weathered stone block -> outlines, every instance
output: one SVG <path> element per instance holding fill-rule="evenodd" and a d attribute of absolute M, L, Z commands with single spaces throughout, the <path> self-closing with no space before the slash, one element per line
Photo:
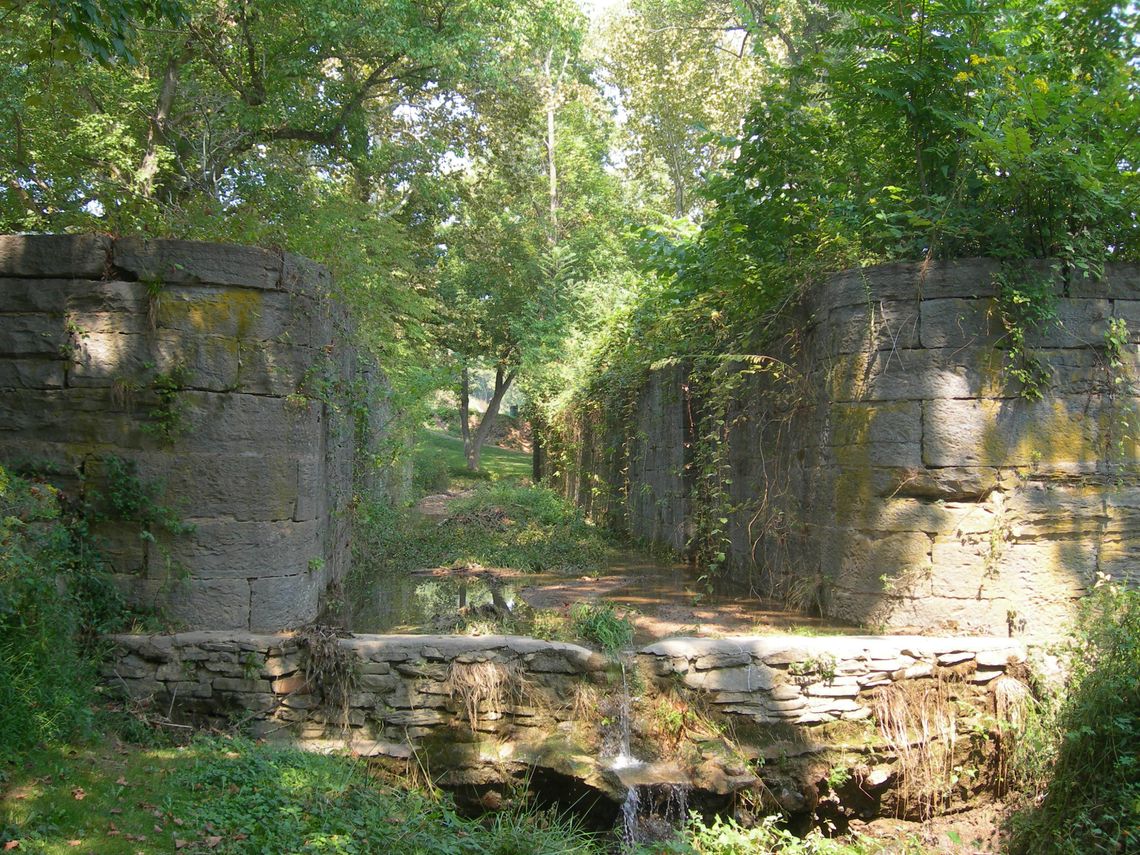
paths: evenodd
<path fill-rule="evenodd" d="M 213 681 L 213 687 L 215 691 L 222 691 L 252 693 L 267 693 L 271 691 L 271 683 L 266 680 L 247 678 L 216 677 Z"/>
<path fill-rule="evenodd" d="M 314 297 L 326 296 L 330 291 L 332 286 L 331 274 L 326 267 L 302 256 L 291 253 L 284 253 L 281 280 L 282 287 L 289 291 Z"/>
<path fill-rule="evenodd" d="M 928 466 L 1035 466 L 1047 470 L 1077 467 L 1095 467 L 1101 456 L 1097 412 L 1090 411 L 1088 399 L 1053 398 L 1035 402 L 1018 398 L 1002 400 L 937 400 L 924 403 L 923 462 Z"/>
<path fill-rule="evenodd" d="M 159 534 L 158 539 L 165 550 L 155 550 L 152 556 L 152 572 L 158 571 L 153 562 L 173 562 L 183 565 L 198 579 L 265 579 L 288 576 L 301 578 L 314 576 L 315 565 L 309 564 L 321 555 L 318 521 L 295 523 L 290 520 L 273 522 L 240 522 L 228 519 L 212 519 L 198 522 L 193 533 L 178 535 Z M 280 627 L 259 622 L 253 628 L 274 629 Z"/>
<path fill-rule="evenodd" d="M 301 625 L 313 619 L 317 615 L 319 595 L 321 587 L 315 575 L 306 572 L 298 575 L 249 579 L 250 605 L 248 626 L 255 629 L 272 629 Z"/>
<path fill-rule="evenodd" d="M 813 309 L 825 311 L 838 306 L 865 304 L 869 302 L 927 299 L 946 297 L 985 297 L 995 295 L 993 275 L 1000 267 L 994 259 L 970 258 L 934 262 L 899 262 L 845 271 L 832 275 L 821 288 L 809 295 L 809 302 Z"/>
<path fill-rule="evenodd" d="M 836 354 L 846 354 L 870 351 L 891 351 L 919 347 L 919 308 L 916 302 L 904 302 L 894 301 L 835 308 L 829 315 L 827 325 L 823 328 L 821 345 L 825 353 Z"/>
<path fill-rule="evenodd" d="M 77 346 L 67 328 L 64 318 L 38 314 L 18 314 L 14 315 L 0 315 L 0 352 L 7 357 L 32 357 L 65 359 L 70 349 Z"/>
<path fill-rule="evenodd" d="M 170 285 L 157 290 L 156 324 L 159 329 L 182 332 L 191 335 L 216 336 L 252 344 L 273 340 L 289 341 L 301 345 L 309 345 L 309 301 L 285 292 L 255 290 L 249 288 Z"/>
<path fill-rule="evenodd" d="M 693 667 L 700 671 L 751 664 L 751 653 L 745 650 L 735 651 L 721 651 L 697 657 L 693 662 Z"/>
<path fill-rule="evenodd" d="M 114 241 L 113 262 L 116 267 L 128 271 L 144 282 L 168 284 L 213 284 L 272 290 L 280 286 L 283 263 L 280 253 L 249 247 L 165 239 L 124 238 Z"/>
<path fill-rule="evenodd" d="M 1093 299 L 1070 298 L 1058 300 L 1056 309 L 1057 317 L 1055 323 L 1047 324 L 1039 329 L 1026 330 L 1026 344 L 1030 347 L 1055 348 L 1070 348 L 1102 345 L 1108 326 L 1108 319 L 1113 315 L 1113 306 L 1107 298 Z"/>
<path fill-rule="evenodd" d="M 308 411 L 289 407 L 282 398 L 233 393 L 225 394 L 188 390 L 179 395 L 178 400 L 185 407 L 186 429 L 178 438 L 178 447 L 183 450 L 240 453 L 255 449 L 267 454 L 319 447 L 323 431 L 324 417 L 319 407 Z"/>
<path fill-rule="evenodd" d="M 0 388 L 46 389 L 62 388 L 65 384 L 65 363 L 57 359 L 16 359 L 0 361 Z"/>
<path fill-rule="evenodd" d="M 69 277 L 99 279 L 107 272 L 110 253 L 110 239 L 100 235 L 0 235 L 0 275 L 35 278 L 44 277 Z"/>
<path fill-rule="evenodd" d="M 921 346 L 925 348 L 950 348 L 994 347 L 1005 334 L 995 301 L 991 299 L 952 299 L 924 300 L 921 306 Z"/>
<path fill-rule="evenodd" d="M 298 490 L 296 458 L 288 454 L 264 455 L 249 451 L 242 453 L 189 452 L 177 455 L 146 453 L 132 455 L 131 459 L 137 463 L 140 478 L 163 485 L 162 501 L 185 516 L 199 518 L 226 517 L 237 523 L 278 522 L 284 523 L 277 536 L 271 535 L 267 526 L 249 526 L 231 531 L 226 543 L 238 547 L 243 541 L 253 548 L 273 548 L 281 539 L 281 533 L 298 530 L 311 534 L 302 522 L 291 524 Z M 224 526 L 226 521 L 202 522 L 208 531 L 203 537 L 226 533 L 209 527 Z M 274 563 L 279 555 L 267 554 L 264 563 Z M 314 491 L 319 485 L 309 483 L 306 488 Z M 218 550 L 230 548 L 219 543 Z"/>
<path fill-rule="evenodd" d="M 131 590 L 132 601 L 146 608 L 164 608 L 172 620 L 182 624 L 196 624 L 202 620 L 204 615 L 209 615 L 210 625 L 220 629 L 243 629 L 249 626 L 250 586 L 246 579 L 219 579 L 201 580 L 191 579 L 177 580 L 137 579 Z M 184 654 L 183 658 L 191 658 Z"/>
<path fill-rule="evenodd" d="M 734 667 L 701 672 L 691 671 L 684 676 L 684 682 L 689 687 L 706 691 L 727 692 L 750 692 L 770 690 L 774 686 L 775 672 L 765 665 L 750 665 L 743 667 Z"/>

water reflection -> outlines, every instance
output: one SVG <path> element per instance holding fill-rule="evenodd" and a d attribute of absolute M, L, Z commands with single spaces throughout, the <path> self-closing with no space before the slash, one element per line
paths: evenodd
<path fill-rule="evenodd" d="M 439 573 L 390 574 L 377 579 L 369 592 L 361 601 L 351 604 L 349 627 L 352 631 L 362 633 L 406 633 L 451 631 L 461 624 L 460 616 L 484 615 L 489 618 L 500 617 L 511 612 L 518 600 L 517 586 L 509 581 L 471 576 L 451 576 Z"/>
<path fill-rule="evenodd" d="M 349 628 L 356 632 L 379 633 L 454 632 L 476 624 L 495 632 L 495 622 L 518 615 L 522 609 L 567 611 L 574 603 L 608 600 L 627 612 L 635 625 L 636 644 L 676 635 L 720 636 L 764 632 L 852 632 L 854 628 L 789 611 L 723 582 L 710 588 L 696 570 L 684 564 L 655 561 L 633 551 L 614 556 L 605 575 L 570 577 L 483 568 L 476 565 L 380 576 L 360 602 L 350 604 Z"/>

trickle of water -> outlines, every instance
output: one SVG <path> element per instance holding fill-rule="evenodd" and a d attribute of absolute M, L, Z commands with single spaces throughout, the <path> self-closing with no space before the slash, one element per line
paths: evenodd
<path fill-rule="evenodd" d="M 674 827 L 680 827 L 687 819 L 687 800 L 691 787 L 686 784 L 667 784 L 667 791 L 664 818 L 667 823 Z"/>
<path fill-rule="evenodd" d="M 631 701 L 628 688 L 628 681 L 626 667 L 624 661 L 620 663 L 622 678 L 622 693 L 619 706 L 619 729 L 620 741 L 617 755 L 613 764 L 613 769 L 627 768 L 638 765 L 639 761 L 631 755 Z"/>
<path fill-rule="evenodd" d="M 625 800 L 622 806 L 622 819 L 623 823 L 622 838 L 622 845 L 623 851 L 631 851 L 638 842 L 638 826 L 637 821 L 640 805 L 639 787 L 635 785 L 628 788 Z"/>

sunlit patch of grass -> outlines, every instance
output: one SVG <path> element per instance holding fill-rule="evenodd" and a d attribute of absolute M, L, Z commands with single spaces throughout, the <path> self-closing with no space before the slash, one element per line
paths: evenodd
<path fill-rule="evenodd" d="M 564 817 L 523 811 L 508 813 L 489 825 L 457 816 L 448 799 L 410 789 L 394 789 L 371 778 L 363 762 L 344 757 L 316 755 L 234 739 L 198 738 L 184 748 L 152 749 L 119 746 L 42 749 L 28 756 L 22 768 L 7 768 L 0 804 L 0 845 L 20 841 L 15 851 L 45 854 L 87 852 L 109 855 L 177 852 L 193 855 L 208 853 L 355 853 L 359 852 L 448 853 L 544 852 L 588 855 L 599 851 L 592 838 Z"/>
<path fill-rule="evenodd" d="M 462 441 L 460 437 L 434 430 L 424 430 L 415 450 L 417 459 L 430 459 L 443 462 L 453 479 L 468 480 L 479 479 L 467 471 Z M 485 445 L 481 453 L 480 469 L 484 477 L 493 480 L 530 477 L 532 473 L 532 456 L 527 453 Z"/>

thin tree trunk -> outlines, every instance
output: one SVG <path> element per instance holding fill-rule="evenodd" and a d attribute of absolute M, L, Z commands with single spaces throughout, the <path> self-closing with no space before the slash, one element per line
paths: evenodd
<path fill-rule="evenodd" d="M 503 399 L 515 377 L 515 372 L 504 373 L 503 367 L 499 366 L 496 370 L 494 393 L 469 445 L 465 440 L 465 451 L 467 459 L 467 466 L 470 471 L 477 471 L 479 467 L 482 448 L 493 426 Z"/>
<path fill-rule="evenodd" d="M 553 71 L 553 47 L 548 51 L 543 68 L 545 79 L 545 104 L 547 127 L 547 136 L 546 143 L 548 159 L 549 229 L 548 239 L 551 246 L 557 245 L 559 236 L 558 223 L 558 212 L 559 204 L 556 159 L 556 113 L 560 96 L 561 86 L 566 71 L 569 56 L 564 57 L 561 68 L 556 77 Z"/>
<path fill-rule="evenodd" d="M 461 374 L 459 412 L 460 418 L 460 432 L 463 444 L 465 458 L 470 469 L 471 450 L 470 411 L 470 380 L 468 366 L 464 363 Z"/>

